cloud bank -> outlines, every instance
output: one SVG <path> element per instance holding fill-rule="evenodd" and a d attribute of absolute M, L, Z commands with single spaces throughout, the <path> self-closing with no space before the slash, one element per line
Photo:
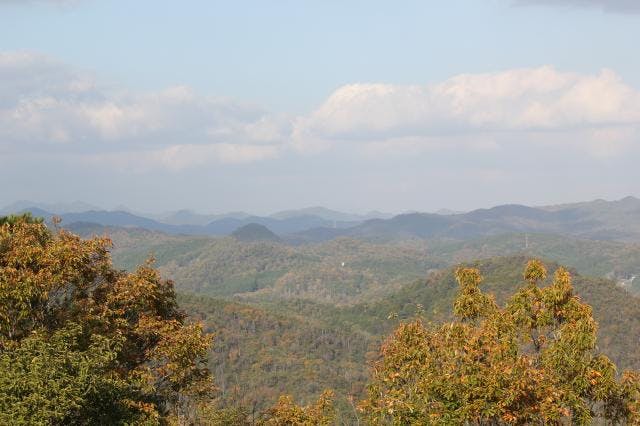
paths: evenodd
<path fill-rule="evenodd" d="M 225 163 L 242 163 L 273 157 L 287 132 L 287 121 L 256 107 L 218 98 L 200 96 L 187 87 L 175 86 L 158 92 L 140 93 L 100 86 L 91 75 L 79 72 L 50 58 L 35 53 L 0 53 L 0 152 L 30 152 L 85 153 L 95 156 L 105 153 L 110 158 L 135 152 L 140 156 L 146 155 L 150 161 L 176 169 L 201 164 L 205 161 Z"/>
<path fill-rule="evenodd" d="M 612 70 L 604 70 L 595 75 L 583 75 L 558 71 L 552 67 L 544 66 L 539 68 L 510 70 L 488 74 L 458 75 L 438 84 L 426 86 L 403 86 L 384 84 L 355 84 L 340 87 L 310 116 L 299 119 L 295 128 L 294 138 L 300 146 L 309 145 L 315 147 L 325 144 L 367 141 L 380 142 L 401 141 L 412 146 L 422 143 L 428 146 L 453 144 L 494 146 L 500 141 L 508 143 L 537 139 L 561 143 L 572 140 L 582 142 L 582 147 L 600 155 L 613 153 L 637 138 L 640 121 L 640 92 L 624 84 Z"/>
<path fill-rule="evenodd" d="M 399 86 L 380 84 L 358 84 L 341 87 L 304 123 L 313 130 L 327 136 L 340 138 L 381 137 L 388 135 L 441 135 L 464 131 L 496 131 L 565 129 L 581 126 L 593 126 L 635 123 L 640 122 L 640 93 L 623 84 L 613 71 L 603 70 L 599 75 L 589 76 L 559 72 L 551 67 L 513 70 L 491 74 L 461 75 L 432 86 Z"/>
<path fill-rule="evenodd" d="M 563 72 L 550 66 L 507 70 L 495 73 L 458 75 L 436 84 L 411 86 L 373 83 L 350 84 L 338 88 L 312 112 L 301 116 L 280 114 L 230 100 L 201 95 L 184 86 L 171 87 L 160 91 L 140 93 L 107 86 L 94 77 L 43 55 L 21 52 L 0 53 L 0 153 L 6 158 L 11 155 L 52 154 L 76 158 L 90 164 L 112 164 L 124 170 L 166 169 L 172 171 L 215 165 L 239 165 L 274 160 L 286 155 L 313 155 L 320 152 L 348 150 L 365 156 L 414 155 L 421 153 L 454 150 L 472 152 L 511 150 L 515 147 L 570 147 L 596 157 L 615 157 L 640 147 L 640 92 L 624 83 L 611 69 L 591 75 Z"/>

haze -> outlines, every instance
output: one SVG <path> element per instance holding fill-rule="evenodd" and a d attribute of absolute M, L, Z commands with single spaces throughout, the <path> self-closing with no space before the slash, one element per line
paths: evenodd
<path fill-rule="evenodd" d="M 1 206 L 23 199 L 54 203 L 79 200 L 105 208 L 124 204 L 141 212 L 186 208 L 214 212 L 241 210 L 259 213 L 316 205 L 349 211 L 462 210 L 508 203 L 539 205 L 599 198 L 614 199 L 640 194 L 640 58 L 636 44 L 640 37 L 640 10 L 633 1 L 614 0 L 504 1 L 500 0 L 431 2 L 245 1 L 5 1 L 0 1 L 0 152 Z"/>

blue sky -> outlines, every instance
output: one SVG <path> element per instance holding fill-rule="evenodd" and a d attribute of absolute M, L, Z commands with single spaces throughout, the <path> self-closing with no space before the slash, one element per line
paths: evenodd
<path fill-rule="evenodd" d="M 401 1 L 208 1 L 0 0 L 0 178 L 14 183 L 0 194 L 0 206 L 22 198 L 50 202 L 82 200 L 108 208 L 123 203 L 140 210 L 169 210 L 187 207 L 205 211 L 248 210 L 262 212 L 319 204 L 343 210 L 433 210 L 443 207 L 466 209 L 510 202 L 539 204 L 640 194 L 640 54 L 640 9 L 630 0 L 545 0 Z"/>

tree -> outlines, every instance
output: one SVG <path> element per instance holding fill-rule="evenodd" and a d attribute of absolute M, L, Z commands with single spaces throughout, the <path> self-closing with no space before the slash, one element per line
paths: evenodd
<path fill-rule="evenodd" d="M 333 403 L 334 395 L 332 391 L 327 390 L 321 394 L 315 404 L 302 407 L 296 404 L 290 395 L 282 395 L 274 406 L 266 412 L 264 418 L 257 423 L 262 426 L 327 426 L 333 424 L 335 417 L 335 412 Z"/>
<path fill-rule="evenodd" d="M 627 372 L 617 381 L 616 367 L 607 357 L 596 350 L 596 325 L 589 307 L 573 294 L 570 274 L 563 268 L 558 269 L 550 285 L 540 288 L 548 273 L 541 262 L 534 260 L 528 263 L 524 272 L 525 285 L 515 293 L 503 308 L 499 307 L 491 296 L 483 294 L 479 288 L 482 278 L 478 269 L 460 268 L 455 272 L 460 288 L 454 306 L 456 321 L 437 327 L 424 324 L 421 319 L 401 324 L 382 346 L 380 360 L 375 364 L 367 398 L 360 406 L 373 424 L 589 424 L 593 419 L 640 424 L 640 374 Z"/>
<path fill-rule="evenodd" d="M 177 306 L 173 283 L 161 278 L 150 262 L 130 274 L 113 268 L 109 254 L 110 242 L 107 238 L 82 239 L 64 230 L 53 232 L 40 221 L 27 215 L 0 218 L 0 424 L 104 424 L 181 422 L 196 411 L 195 405 L 209 396 L 213 389 L 211 377 L 205 366 L 205 358 L 212 337 L 204 333 L 200 324 L 189 323 Z"/>

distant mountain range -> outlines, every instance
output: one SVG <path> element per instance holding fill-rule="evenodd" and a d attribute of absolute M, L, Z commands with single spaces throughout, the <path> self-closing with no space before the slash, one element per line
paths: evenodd
<path fill-rule="evenodd" d="M 206 233 L 219 233 L 228 234 L 236 228 L 228 229 L 226 223 L 232 223 L 238 226 L 254 222 L 264 224 L 268 223 L 273 226 L 276 231 L 291 232 L 286 222 L 290 221 L 299 222 L 301 218 L 307 218 L 312 220 L 311 226 L 317 226 L 324 225 L 332 227 L 343 227 L 376 218 L 392 218 L 394 214 L 374 211 L 363 214 L 346 213 L 321 207 L 311 207 L 294 210 L 281 211 L 265 216 L 259 216 L 240 211 L 236 211 L 219 214 L 204 214 L 186 209 L 162 213 L 143 213 L 137 212 L 125 206 L 119 206 L 112 210 L 106 210 L 83 202 L 63 203 L 52 204 L 27 201 L 18 201 L 0 209 L 0 215 L 30 211 L 41 216 L 48 217 L 55 215 L 74 221 L 87 221 L 99 224 L 113 226 L 141 226 L 156 230 L 163 230 L 167 232 Z M 208 227 L 210 224 L 211 232 L 189 227 Z M 163 225 L 179 226 L 178 230 Z M 293 225 L 292 229 L 299 230 L 299 225 Z M 158 223 L 151 223 L 147 220 L 151 220 Z"/>
<path fill-rule="evenodd" d="M 423 213 L 412 213 L 399 215 L 389 219 L 372 219 L 350 228 L 336 229 L 312 229 L 287 237 L 293 242 L 297 243 L 329 240 L 339 236 L 377 240 L 420 239 L 447 238 L 459 240 L 509 233 L 548 233 L 570 235 L 575 237 L 598 240 L 613 240 L 633 242 L 640 242 L 640 200 L 631 196 L 617 201 L 608 201 L 598 200 L 590 202 L 536 208 L 519 205 L 504 205 L 491 208 L 474 210 L 468 213 L 447 215 Z"/>
<path fill-rule="evenodd" d="M 91 210 L 79 213 L 66 213 L 58 214 L 36 207 L 32 207 L 10 212 L 19 213 L 29 211 L 35 216 L 44 218 L 49 222 L 53 216 L 61 217 L 63 226 L 68 226 L 78 223 L 92 223 L 105 226 L 128 227 L 134 227 L 163 232 L 170 234 L 201 235 L 228 235 L 237 229 L 249 224 L 259 224 L 280 235 L 290 234 L 316 228 L 328 229 L 353 227 L 362 222 L 348 222 L 329 220 L 316 216 L 296 216 L 280 219 L 270 217 L 246 216 L 241 218 L 235 217 L 225 217 L 214 220 L 204 225 L 190 224 L 170 224 L 124 211 Z M 9 214 L 8 210 L 1 214 Z"/>
<path fill-rule="evenodd" d="M 339 236 L 384 241 L 388 240 L 448 238 L 458 240 L 509 233 L 548 233 L 570 235 L 575 237 L 599 240 L 640 241 L 640 200 L 631 196 L 617 201 L 596 200 L 589 202 L 539 207 L 531 207 L 520 205 L 504 205 L 462 213 L 448 211 L 435 213 L 410 213 L 393 216 L 378 212 L 362 215 L 343 213 L 319 207 L 279 212 L 270 216 L 254 216 L 240 212 L 223 215 L 202 215 L 186 210 L 179 211 L 163 218 L 152 218 L 122 211 L 91 210 L 80 212 L 66 212 L 58 205 L 49 205 L 50 211 L 39 206 L 26 206 L 25 202 L 17 203 L 2 210 L 0 214 L 29 211 L 48 220 L 55 215 L 61 216 L 64 227 L 79 222 L 121 227 L 136 227 L 172 234 L 201 235 L 229 235 L 239 228 L 252 224 L 264 226 L 287 242 L 295 244 L 330 240 Z"/>
<path fill-rule="evenodd" d="M 324 220 L 328 222 L 338 222 L 342 223 L 355 222 L 362 222 L 366 220 L 377 218 L 390 218 L 394 216 L 393 214 L 374 211 L 363 214 L 346 213 L 321 207 L 310 207 L 300 209 L 280 211 L 264 217 L 267 218 L 281 220 L 304 217 L 316 217 Z M 244 212 L 230 212 L 222 214 L 200 214 L 190 210 L 181 210 L 152 217 L 166 224 L 183 225 L 206 225 L 212 222 L 224 219 L 239 219 L 241 220 L 257 216 Z"/>

